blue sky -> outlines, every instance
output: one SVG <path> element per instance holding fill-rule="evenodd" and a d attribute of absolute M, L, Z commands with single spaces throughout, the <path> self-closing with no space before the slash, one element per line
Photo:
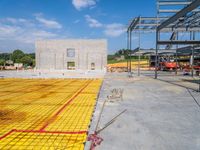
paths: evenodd
<path fill-rule="evenodd" d="M 91 39 L 106 38 L 108 41 L 108 50 L 110 54 L 121 48 L 126 48 L 126 27 L 130 19 L 140 15 L 143 16 L 155 16 L 156 12 L 156 4 L 155 0 L 0 0 L 0 52 L 10 52 L 16 49 L 21 49 L 27 52 L 34 52 L 35 50 L 34 46 L 35 40 L 44 39 L 56 39 L 79 38 Z M 142 35 L 143 47 L 154 47 L 154 41 L 150 40 L 146 35 Z M 138 40 L 136 36 L 133 39 L 133 47 L 137 47 Z"/>

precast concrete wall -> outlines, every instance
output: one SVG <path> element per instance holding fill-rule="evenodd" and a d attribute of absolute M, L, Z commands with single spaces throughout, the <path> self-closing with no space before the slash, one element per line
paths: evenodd
<path fill-rule="evenodd" d="M 103 39 L 96 40 L 92 39 L 90 40 L 82 39 L 84 40 L 78 39 L 80 40 L 49 40 L 37 41 L 35 46 L 36 48 L 36 68 L 42 70 L 42 69 L 47 70 L 45 69 L 54 70 L 69 70 L 68 62 L 70 64 L 72 61 L 75 65 L 73 70 L 93 70 L 104 71 L 106 70 L 107 60 L 107 40 Z"/>

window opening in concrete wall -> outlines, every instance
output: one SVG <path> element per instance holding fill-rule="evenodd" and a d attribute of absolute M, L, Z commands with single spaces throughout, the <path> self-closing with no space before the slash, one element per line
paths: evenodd
<path fill-rule="evenodd" d="M 91 70 L 95 70 L 95 63 L 91 63 Z"/>
<path fill-rule="evenodd" d="M 67 62 L 67 69 L 70 70 L 75 70 L 75 62 Z"/>
<path fill-rule="evenodd" d="M 75 49 L 73 48 L 68 48 L 67 51 L 67 57 L 75 57 Z"/>

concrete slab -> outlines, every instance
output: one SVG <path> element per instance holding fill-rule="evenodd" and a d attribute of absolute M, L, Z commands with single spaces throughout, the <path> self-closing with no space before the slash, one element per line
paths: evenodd
<path fill-rule="evenodd" d="M 20 70 L 18 71 L 14 70 L 12 71 L 0 71 L 0 78 L 103 78 L 105 74 L 105 72 L 99 71 L 93 70 L 95 71 L 76 71 L 60 70 Z"/>
<path fill-rule="evenodd" d="M 93 120 L 91 127 L 90 133 L 93 133 L 95 128 L 101 107 L 107 96 L 113 88 L 124 88 L 124 100 L 111 103 L 112 102 L 107 103 L 104 109 L 100 123 L 100 127 L 102 127 L 116 115 L 127 108 L 127 112 L 118 118 L 116 122 L 100 133 L 100 135 L 104 140 L 101 145 L 96 148 L 98 150 L 128 150 L 132 149 L 137 150 L 186 150 L 190 149 L 195 150 L 200 150 L 200 109 L 186 88 L 144 76 L 138 77 L 128 78 L 126 73 L 110 73 L 105 76 L 103 85 L 100 94 Z M 190 89 L 189 90 L 200 104 L 200 94 Z M 85 149 L 89 149 L 89 143 L 87 143 Z"/>
<path fill-rule="evenodd" d="M 200 87 L 199 88 L 200 81 L 200 76 L 193 76 L 193 77 L 190 75 L 184 75 L 182 74 L 184 73 L 179 71 L 176 75 L 174 71 L 158 71 L 158 80 L 159 80 L 173 84 L 179 86 L 187 88 L 194 90 L 198 90 Z M 142 74 L 149 77 L 154 78 L 155 75 L 154 71 L 142 71 Z M 198 82 L 199 84 L 197 84 Z"/>

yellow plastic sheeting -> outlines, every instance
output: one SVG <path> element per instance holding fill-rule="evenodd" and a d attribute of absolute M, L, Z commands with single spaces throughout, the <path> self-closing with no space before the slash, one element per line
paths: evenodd
<path fill-rule="evenodd" d="M 57 138 L 63 137 L 62 140 L 58 140 L 58 144 L 60 141 L 64 146 L 60 149 L 64 149 L 71 144 L 77 145 L 72 147 L 72 149 L 83 149 L 83 144 L 75 144 L 76 142 L 71 141 L 77 141 L 80 137 L 84 137 L 81 142 L 85 142 L 86 136 L 86 132 L 79 134 L 78 135 L 79 131 L 87 131 L 89 127 L 90 122 L 96 101 L 97 96 L 102 80 L 98 79 L 0 79 L 0 149 L 23 149 L 27 149 L 32 147 L 34 145 L 29 145 L 30 141 L 36 145 L 38 144 L 39 149 L 41 145 L 35 139 L 44 137 L 42 135 L 46 134 L 45 136 L 51 139 L 57 143 Z M 66 135 L 60 134 L 54 135 L 56 134 L 45 133 L 49 131 L 54 132 L 77 132 L 74 134 L 70 134 Z M 44 142 L 45 144 L 41 147 L 44 149 L 55 149 L 55 148 Z M 13 130 L 33 131 L 33 133 L 25 133 L 15 132 L 9 133 Z M 8 142 L 14 140 L 17 138 L 19 142 L 16 141 L 14 145 L 13 142 Z M 34 131 L 42 131 L 41 133 L 34 133 Z M 33 138 L 27 138 L 31 134 Z M 20 142 L 25 140 L 25 138 L 28 142 Z M 20 138 L 24 133 L 26 135 Z M 51 142 L 51 144 L 55 144 Z"/>
<path fill-rule="evenodd" d="M 84 149 L 84 143 L 86 140 L 86 134 L 63 134 L 41 133 L 30 133 L 18 132 L 14 132 L 2 140 L 0 140 L 0 149 L 13 150 L 61 150 L 65 149 L 70 150 L 79 150 Z"/>
<path fill-rule="evenodd" d="M 96 96 L 94 95 L 84 94 L 80 94 L 70 105 L 69 107 L 64 110 L 64 112 L 57 116 L 55 123 L 49 125 L 47 129 L 47 130 L 52 131 L 74 131 L 81 131 L 88 130 L 88 128 L 92 114 L 94 105 L 95 105 Z"/>

